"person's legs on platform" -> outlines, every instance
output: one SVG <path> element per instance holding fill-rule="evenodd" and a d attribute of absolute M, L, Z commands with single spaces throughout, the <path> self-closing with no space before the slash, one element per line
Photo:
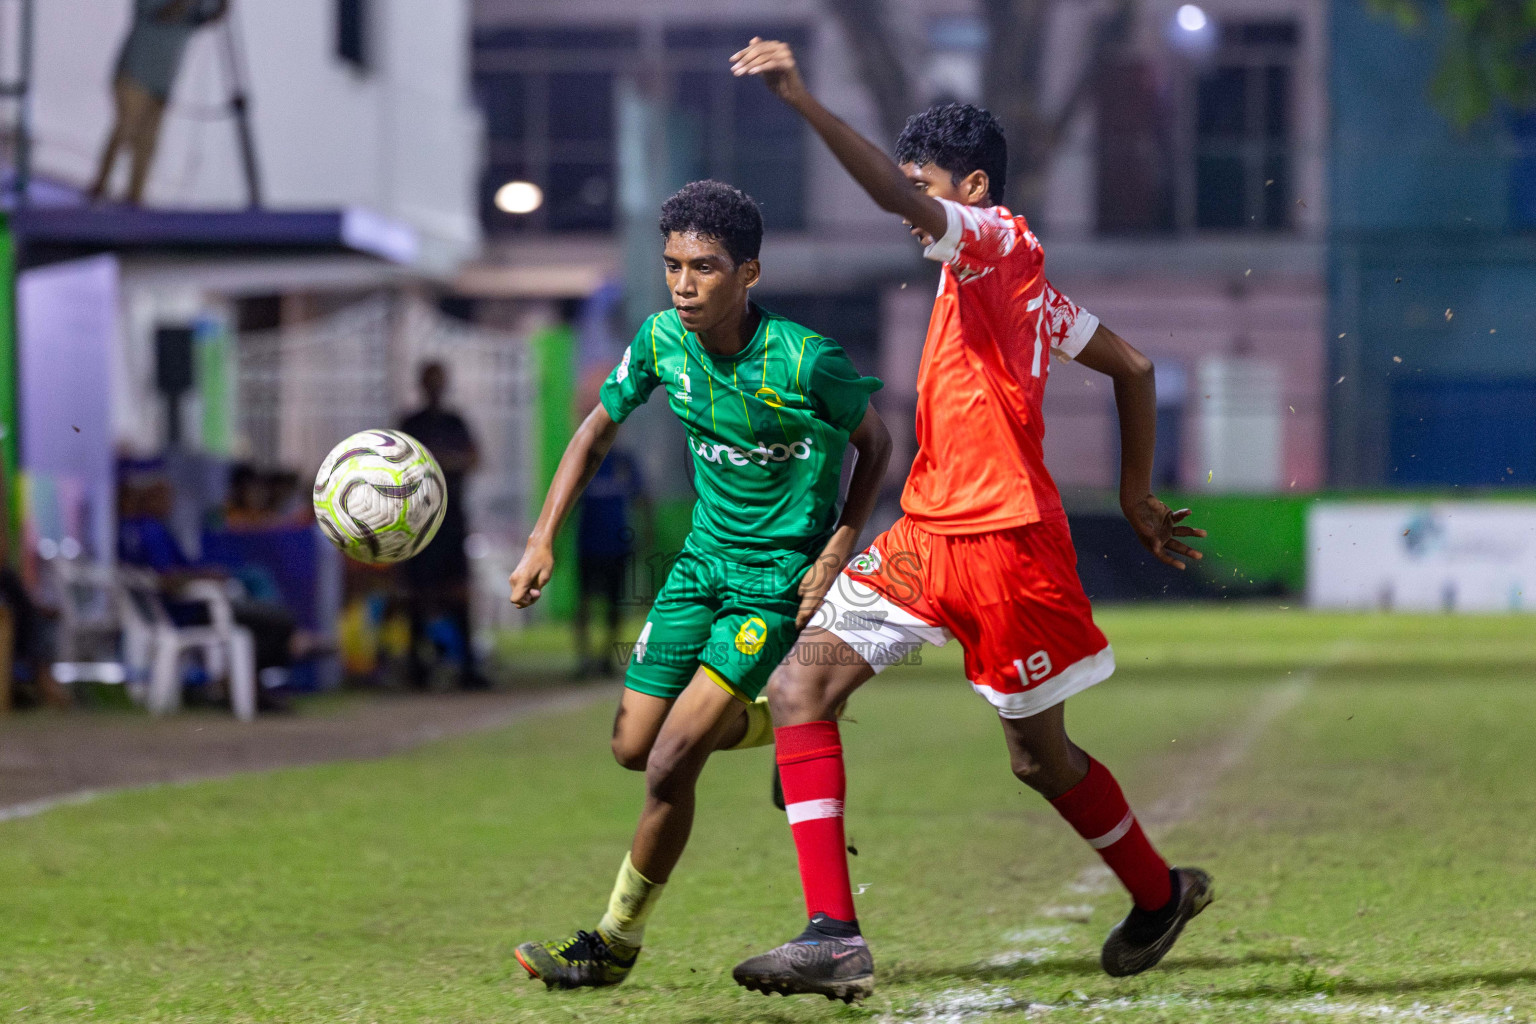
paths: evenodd
<path fill-rule="evenodd" d="M 124 80 L 120 77 L 114 80 L 113 88 L 114 100 L 114 122 L 112 130 L 103 148 L 96 176 L 87 193 L 89 200 L 94 203 L 106 198 L 111 176 L 118 153 L 127 140 L 127 106 L 124 95 Z"/>
<path fill-rule="evenodd" d="M 157 148 L 161 122 L 166 104 L 164 100 L 156 96 L 129 79 L 119 78 L 125 116 L 126 139 L 131 159 L 129 184 L 125 196 L 127 203 L 140 206 Z"/>

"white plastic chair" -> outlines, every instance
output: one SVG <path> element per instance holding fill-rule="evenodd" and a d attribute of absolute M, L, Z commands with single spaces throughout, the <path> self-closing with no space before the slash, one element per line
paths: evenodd
<path fill-rule="evenodd" d="M 59 609 L 55 655 L 59 663 L 109 663 L 116 655 L 121 630 L 115 595 L 115 574 L 110 566 L 78 559 L 55 557 L 43 562 L 42 579 L 46 601 Z"/>
<path fill-rule="evenodd" d="M 238 719 L 250 722 L 256 714 L 256 676 L 254 638 L 249 630 L 235 622 L 229 597 L 220 584 L 210 580 L 190 582 L 177 596 L 184 600 L 203 603 L 208 609 L 209 625 L 180 627 L 173 623 L 160 599 L 159 582 L 152 572 L 120 566 L 116 571 L 116 602 L 122 627 L 124 656 L 132 674 L 147 672 L 146 708 L 153 714 L 165 714 L 180 708 L 182 692 L 181 662 L 185 654 L 199 653 L 211 677 L 227 676 L 232 707 Z"/>

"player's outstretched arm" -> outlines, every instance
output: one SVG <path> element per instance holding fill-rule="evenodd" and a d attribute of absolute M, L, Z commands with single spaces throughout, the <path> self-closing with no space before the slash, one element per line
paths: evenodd
<path fill-rule="evenodd" d="M 608 453 L 620 427 L 600 403 L 587 416 L 567 446 L 522 557 L 509 579 L 511 603 L 521 608 L 529 606 L 539 598 L 554 569 L 553 544 L 561 526 Z"/>
<path fill-rule="evenodd" d="M 803 576 L 799 588 L 800 602 L 796 626 L 803 628 L 820 605 L 838 574 L 852 556 L 859 537 L 875 507 L 891 454 L 892 441 L 888 430 L 872 405 L 867 407 L 862 420 L 848 439 L 858 455 L 838 524 L 817 560 Z"/>
<path fill-rule="evenodd" d="M 809 93 L 799 73 L 792 50 L 787 43 L 754 37 L 746 47 L 732 56 L 732 73 L 737 76 L 760 76 L 772 92 L 801 115 L 819 135 L 848 172 L 883 210 L 896 214 L 934 240 L 943 237 L 947 228 L 947 214 L 939 201 L 918 191 L 887 154 L 836 117 Z"/>
<path fill-rule="evenodd" d="M 1147 357 L 1102 324 L 1075 358 L 1077 362 L 1112 378 L 1114 391 L 1120 427 L 1122 457 L 1120 491 L 1120 507 L 1143 545 L 1161 561 L 1182 571 L 1187 565 L 1178 556 L 1197 559 L 1204 557 L 1177 537 L 1204 538 L 1205 530 L 1180 525 L 1190 514 L 1189 508 L 1171 512 L 1152 492 L 1151 483 L 1156 432 L 1156 391 L 1153 365 Z"/>

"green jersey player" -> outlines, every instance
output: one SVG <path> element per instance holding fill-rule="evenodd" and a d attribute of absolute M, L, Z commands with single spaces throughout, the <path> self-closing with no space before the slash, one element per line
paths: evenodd
<path fill-rule="evenodd" d="M 625 979 L 640 950 L 646 919 L 682 853 L 691 829 L 696 781 L 710 752 L 771 743 L 772 723 L 758 695 L 850 555 L 875 502 L 891 449 L 889 435 L 867 398 L 881 383 L 858 373 L 837 343 L 750 303 L 748 293 L 760 278 L 761 215 L 750 197 L 717 181 L 688 184 L 662 206 L 663 262 L 674 308 L 648 318 L 601 389 L 600 398 L 568 446 L 519 565 L 510 578 L 512 602 L 523 608 L 536 601 L 555 568 L 552 547 L 557 530 L 607 453 L 623 420 L 660 388 L 685 428 L 698 496 L 691 531 L 660 590 L 635 646 L 614 727 L 611 749 L 621 766 L 646 773 L 646 802 L 605 913 L 596 928 L 559 941 L 523 943 L 515 952 L 524 969 L 551 988 L 613 985 Z M 859 456 L 840 515 L 837 500 L 843 455 L 850 442 Z"/>

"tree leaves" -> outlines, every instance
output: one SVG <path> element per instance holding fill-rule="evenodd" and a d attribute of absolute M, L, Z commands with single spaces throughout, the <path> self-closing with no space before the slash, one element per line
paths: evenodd
<path fill-rule="evenodd" d="M 1440 63 L 1429 85 L 1430 96 L 1443 113 L 1457 126 L 1465 129 L 1489 117 L 1500 103 L 1519 109 L 1536 108 L 1536 0 L 1366 0 L 1373 10 L 1390 18 L 1405 33 L 1416 33 L 1430 27 L 1440 32 Z"/>

